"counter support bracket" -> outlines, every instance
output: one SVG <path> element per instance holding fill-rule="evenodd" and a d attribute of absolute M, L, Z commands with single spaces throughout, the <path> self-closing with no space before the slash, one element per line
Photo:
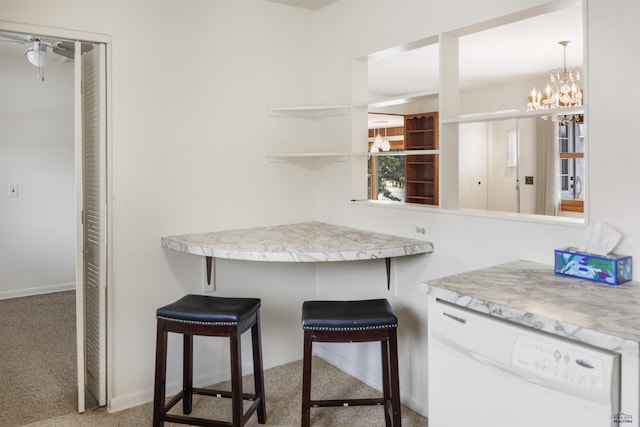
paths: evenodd
<path fill-rule="evenodd" d="M 214 263 L 215 259 L 214 258 L 210 256 L 206 256 L 206 268 L 205 266 L 206 273 L 207 287 L 211 287 L 213 292 L 214 291 L 216 290 L 215 275 L 214 268 Z"/>
<path fill-rule="evenodd" d="M 385 257 L 385 262 L 387 278 L 387 289 L 390 290 L 390 286 L 391 266 L 391 258 L 387 257 L 386 259 Z"/>

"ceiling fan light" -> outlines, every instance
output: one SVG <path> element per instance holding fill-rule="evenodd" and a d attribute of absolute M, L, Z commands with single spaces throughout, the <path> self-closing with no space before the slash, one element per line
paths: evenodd
<path fill-rule="evenodd" d="M 46 50 L 46 46 L 38 42 L 34 42 L 34 46 L 30 49 L 26 53 L 28 61 L 33 65 L 37 67 L 42 67 L 49 63 L 50 58 Z"/>

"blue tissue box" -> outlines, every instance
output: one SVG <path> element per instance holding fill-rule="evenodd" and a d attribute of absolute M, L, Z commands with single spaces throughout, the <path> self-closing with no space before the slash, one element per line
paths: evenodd
<path fill-rule="evenodd" d="M 580 278 L 613 285 L 617 285 L 632 280 L 632 257 L 628 256 L 615 254 L 601 255 L 578 251 L 574 246 L 555 250 L 555 273 L 558 274 Z"/>

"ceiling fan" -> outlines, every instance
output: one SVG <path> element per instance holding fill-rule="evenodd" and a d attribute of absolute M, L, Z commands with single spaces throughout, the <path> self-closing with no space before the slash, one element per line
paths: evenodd
<path fill-rule="evenodd" d="M 75 43 L 72 41 L 65 41 L 45 38 L 43 37 L 0 32 L 0 41 L 11 43 L 18 45 L 29 45 L 29 47 L 22 53 L 32 65 L 38 67 L 38 76 L 44 81 L 44 66 L 54 60 L 53 54 L 60 56 L 59 62 L 73 61 L 75 53 Z M 94 47 L 89 43 L 82 43 L 81 48 L 82 54 L 89 51 Z"/>

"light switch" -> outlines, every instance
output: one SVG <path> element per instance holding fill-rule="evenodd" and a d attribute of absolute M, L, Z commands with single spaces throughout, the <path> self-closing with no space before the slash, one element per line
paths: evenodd
<path fill-rule="evenodd" d="M 18 197 L 18 185 L 16 184 L 9 184 L 8 187 L 8 197 Z"/>

